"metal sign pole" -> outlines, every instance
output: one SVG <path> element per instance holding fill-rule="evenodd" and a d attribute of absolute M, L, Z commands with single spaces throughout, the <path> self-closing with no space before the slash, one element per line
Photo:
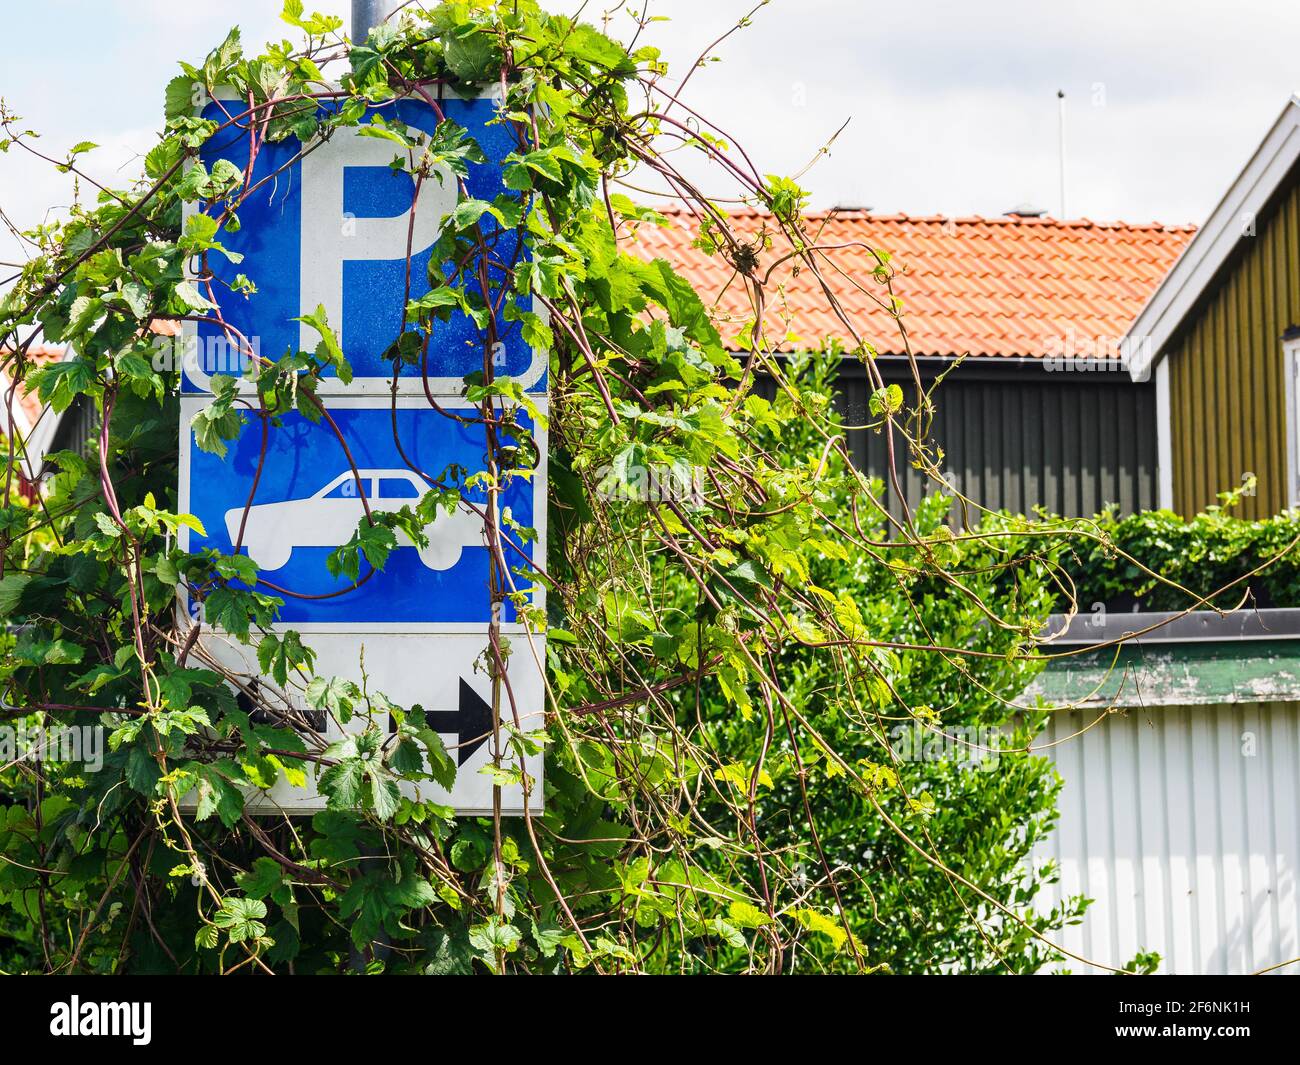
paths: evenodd
<path fill-rule="evenodd" d="M 351 37 L 354 42 L 364 42 L 372 29 L 386 21 L 393 7 L 393 0 L 352 0 L 352 14 L 351 18 L 352 30 Z"/>

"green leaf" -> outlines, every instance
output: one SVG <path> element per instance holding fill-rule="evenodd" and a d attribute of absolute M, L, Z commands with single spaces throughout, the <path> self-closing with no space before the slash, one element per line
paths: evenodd
<path fill-rule="evenodd" d="M 447 749 L 440 735 L 427 728 L 418 730 L 417 735 L 425 745 L 428 758 L 428 773 L 440 787 L 448 791 L 453 788 L 457 774 L 458 766 L 457 761 Z"/>
<path fill-rule="evenodd" d="M 134 744 L 130 749 L 127 757 L 126 770 L 127 782 L 131 788 L 140 794 L 150 798 L 154 796 L 157 784 L 162 774 L 157 761 L 142 747 Z"/>
<path fill-rule="evenodd" d="M 678 275 L 670 263 L 661 258 L 649 263 L 638 264 L 633 268 L 645 292 L 653 297 L 667 312 L 673 325 L 681 329 L 688 337 L 707 347 L 721 348 L 721 340 L 709 317 L 708 310 L 691 284 Z"/>
<path fill-rule="evenodd" d="M 173 294 L 177 302 L 188 310 L 203 311 L 215 308 L 216 305 L 203 296 L 192 281 L 182 281 L 174 286 Z"/>
<path fill-rule="evenodd" d="M 198 212 L 190 216 L 187 220 L 184 232 L 186 237 L 190 239 L 192 243 L 201 246 L 207 245 L 218 232 L 218 220 L 203 212 Z"/>
<path fill-rule="evenodd" d="M 796 920 L 807 930 L 826 936 L 837 950 L 844 946 L 847 941 L 847 935 L 841 922 L 810 908 L 796 908 L 792 913 Z"/>
<path fill-rule="evenodd" d="M 285 685 L 291 672 L 296 672 L 300 668 L 309 668 L 314 660 L 314 652 L 303 644 L 297 631 L 290 630 L 281 638 L 268 634 L 264 636 L 258 646 L 257 653 L 259 664 L 263 672 L 268 674 L 281 686 Z"/>
<path fill-rule="evenodd" d="M 480 220 L 484 213 L 497 213 L 493 205 L 485 201 L 477 199 L 467 199 L 458 203 L 451 213 L 449 220 L 452 226 L 458 230 L 467 230 Z"/>
<path fill-rule="evenodd" d="M 400 735 L 387 762 L 394 772 L 405 777 L 411 777 L 422 773 L 424 769 L 424 755 L 419 745 L 413 737 Z"/>
<path fill-rule="evenodd" d="M 231 29 L 222 44 L 208 55 L 203 67 L 204 78 L 208 85 L 216 85 L 221 78 L 222 73 L 239 60 L 242 56 L 241 35 L 237 26 Z"/>
<path fill-rule="evenodd" d="M 330 809 L 344 809 L 348 810 L 361 809 L 363 802 L 363 787 L 366 781 L 365 763 L 359 758 L 353 757 L 344 759 L 326 769 L 319 778 L 318 786 L 322 794 L 327 795 L 327 804 Z"/>
<path fill-rule="evenodd" d="M 235 879 L 237 884 L 249 899 L 262 899 L 268 896 L 282 884 L 283 872 L 280 864 L 271 858 L 261 857 L 255 860 L 252 869 L 248 872 L 238 874 Z"/>
<path fill-rule="evenodd" d="M 96 383 L 95 369 L 91 361 L 80 358 L 72 358 L 48 364 L 28 374 L 29 387 L 36 386 L 42 402 L 49 404 L 57 414 L 69 408 L 76 397 L 90 390 Z"/>
<path fill-rule="evenodd" d="M 879 416 L 886 413 L 893 414 L 901 410 L 904 402 L 904 394 L 902 388 L 895 383 L 874 391 L 869 400 L 869 406 L 872 414 Z"/>
<path fill-rule="evenodd" d="M 238 438 L 244 424 L 244 417 L 242 412 L 230 409 L 228 405 L 223 407 L 215 404 L 202 409 L 193 416 L 191 426 L 197 446 L 201 449 L 224 458 L 227 452 L 226 442 Z"/>
<path fill-rule="evenodd" d="M 444 38 L 444 57 L 448 68 L 455 77 L 465 82 L 482 82 L 490 79 L 499 73 L 501 58 L 493 40 L 484 32 L 462 30 Z"/>
<path fill-rule="evenodd" d="M 137 281 L 129 281 L 122 287 L 122 295 L 133 315 L 139 320 L 145 320 L 151 317 L 150 310 L 150 290 Z"/>
<path fill-rule="evenodd" d="M 165 118 L 169 120 L 190 115 L 195 112 L 194 101 L 200 87 L 192 77 L 185 75 L 177 75 L 168 82 L 165 92 Z"/>
<path fill-rule="evenodd" d="M 357 529 L 347 543 L 334 550 L 326 559 L 328 571 L 335 577 L 342 575 L 353 581 L 359 578 L 362 555 L 373 568 L 382 570 L 390 554 L 397 544 L 396 533 L 387 525 L 363 516 Z"/>
<path fill-rule="evenodd" d="M 730 946 L 737 949 L 744 949 L 747 944 L 745 938 L 737 928 L 727 921 L 721 918 L 714 918 L 708 922 L 707 927 L 726 942 Z"/>
<path fill-rule="evenodd" d="M 390 779 L 373 772 L 370 776 L 371 790 L 371 806 L 376 816 L 383 820 L 390 820 L 399 807 L 401 798 L 397 783 Z"/>
<path fill-rule="evenodd" d="M 574 26 L 563 38 L 562 43 L 565 53 L 588 63 L 605 68 L 626 78 L 635 73 L 636 65 L 622 46 L 590 25 L 580 23 Z"/>
<path fill-rule="evenodd" d="M 771 920 L 768 915 L 749 902 L 742 900 L 733 900 L 728 906 L 728 920 L 737 927 L 747 929 L 755 929 L 770 924 Z"/>
<path fill-rule="evenodd" d="M 499 951 L 509 953 L 516 950 L 522 939 L 522 933 L 516 928 L 494 915 L 485 922 L 473 927 L 470 933 L 470 942 L 485 954 L 492 955 Z"/>
<path fill-rule="evenodd" d="M 217 927 L 226 930 L 229 941 L 233 944 L 259 939 L 265 935 L 266 929 L 263 921 L 267 914 L 266 904 L 259 899 L 236 897 L 227 897 L 222 900 L 220 909 L 213 918 L 213 922 Z"/>
<path fill-rule="evenodd" d="M 328 323 L 326 311 L 323 305 L 318 305 L 315 311 L 294 319 L 308 325 L 316 331 L 321 339 L 315 350 L 315 354 L 325 365 L 333 367 L 340 382 L 346 385 L 350 383 L 353 378 L 351 365 L 345 357 L 334 329 Z"/>
<path fill-rule="evenodd" d="M 353 682 L 337 677 L 314 677 L 308 685 L 305 694 L 310 705 L 316 710 L 326 710 L 347 719 L 350 715 L 354 704 L 361 696 L 360 690 Z"/>
<path fill-rule="evenodd" d="M 241 819 L 244 803 L 244 797 L 237 787 L 212 765 L 202 765 L 198 771 L 196 817 L 198 821 L 205 821 L 215 813 L 226 827 L 233 827 Z"/>
<path fill-rule="evenodd" d="M 30 575 L 10 573 L 0 579 L 0 616 L 6 616 L 10 614 L 16 609 L 21 598 L 23 591 L 32 579 Z"/>

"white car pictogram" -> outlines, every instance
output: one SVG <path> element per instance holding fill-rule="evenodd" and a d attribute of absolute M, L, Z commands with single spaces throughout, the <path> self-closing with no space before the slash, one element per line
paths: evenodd
<path fill-rule="evenodd" d="M 365 513 L 357 484 L 359 480 L 372 513 L 397 511 L 407 504 L 415 505 L 427 489 L 423 479 L 406 469 L 380 469 L 342 472 L 310 497 L 255 505 L 248 509 L 246 522 L 243 506 L 226 511 L 225 522 L 232 544 L 239 537 L 241 522 L 244 526 L 242 543 L 261 571 L 275 571 L 287 565 L 295 547 L 337 547 L 349 541 Z M 417 550 L 422 563 L 431 570 L 442 571 L 457 565 L 464 547 L 483 546 L 483 523 L 481 517 L 463 505 L 453 514 L 442 513 L 426 531 L 430 544 Z M 416 546 L 403 532 L 396 532 L 398 548 Z"/>

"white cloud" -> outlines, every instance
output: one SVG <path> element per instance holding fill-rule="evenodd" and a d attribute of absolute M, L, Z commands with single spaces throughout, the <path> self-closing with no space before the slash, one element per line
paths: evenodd
<path fill-rule="evenodd" d="M 775 0 L 718 49 L 724 60 L 692 74 L 687 99 L 748 149 L 761 171 L 790 172 L 800 168 L 845 118 L 853 121 L 807 179 L 817 204 L 864 203 L 889 212 L 996 214 L 1025 199 L 1057 209 L 1056 88 L 1067 90 L 1069 213 L 1131 220 L 1198 221 L 1208 213 L 1287 99 L 1292 87 L 1292 44 L 1300 31 L 1300 6 L 1259 0 L 1238 0 L 1230 9 L 1210 0 L 1094 0 L 1087 4 L 1044 4 L 1036 0 L 913 0 L 901 5 L 865 5 L 855 0 Z M 93 165 L 147 146 L 149 131 L 161 125 L 161 94 L 179 56 L 197 60 L 237 23 L 248 42 L 293 35 L 279 19 L 280 0 L 226 0 L 221 6 L 163 0 L 49 1 L 11 12 L 0 46 L 0 91 L 56 155 L 83 138 L 100 142 Z M 680 77 L 698 53 L 751 5 L 744 0 L 651 0 L 651 9 L 673 19 L 650 27 L 643 40 L 660 46 Z M 64 194 L 58 180 L 10 154 L 0 157 L 0 205 L 25 224 Z M 347 16 L 349 0 L 316 0 L 311 6 Z M 27 42 L 58 37 L 60 51 L 33 50 Z M 599 6 L 590 4 L 583 17 L 596 20 Z"/>

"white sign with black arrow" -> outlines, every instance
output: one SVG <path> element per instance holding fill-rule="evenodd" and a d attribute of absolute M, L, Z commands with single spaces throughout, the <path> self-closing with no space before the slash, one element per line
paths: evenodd
<path fill-rule="evenodd" d="M 492 813 L 494 745 L 492 680 L 485 671 L 487 641 L 480 635 L 425 637 L 420 636 L 311 634 L 302 638 L 318 655 L 318 672 L 339 675 L 407 710 L 419 705 L 429 728 L 440 736 L 457 768 L 455 785 L 449 792 L 431 781 L 402 784 L 408 798 L 451 806 L 464 815 Z M 346 733 L 359 734 L 374 726 L 391 745 L 393 722 L 380 698 L 368 709 L 364 702 L 347 724 L 309 708 L 303 684 L 291 678 L 282 690 L 261 673 L 254 648 L 228 639 L 205 637 L 197 648 L 198 662 L 223 668 L 250 689 L 254 684 L 260 701 L 272 709 L 263 723 L 281 727 L 293 723 L 312 754 L 319 755 Z M 520 760 L 508 742 L 511 726 L 526 734 L 541 730 L 544 699 L 542 672 L 533 658 L 528 636 L 516 635 L 501 638 L 508 650 L 506 681 L 500 685 L 502 767 L 518 771 Z M 314 783 L 325 765 L 310 759 L 297 764 L 306 766 L 307 787 L 293 787 L 284 778 L 268 789 L 248 792 L 249 812 L 307 814 L 328 808 Z M 530 782 L 528 808 L 533 814 L 541 811 L 543 759 L 541 753 L 525 757 L 523 768 Z M 524 813 L 524 788 L 510 782 L 501 788 L 502 813 Z M 384 678 L 386 687 L 381 690 L 375 678 Z M 537 639 L 537 654 L 542 654 L 542 641 Z"/>

